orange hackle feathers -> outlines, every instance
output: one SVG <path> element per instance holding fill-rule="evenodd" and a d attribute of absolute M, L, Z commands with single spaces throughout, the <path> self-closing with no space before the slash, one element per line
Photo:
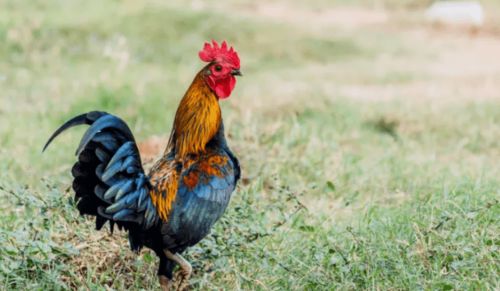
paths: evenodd
<path fill-rule="evenodd" d="M 150 194 L 153 203 L 160 217 L 163 221 L 167 221 L 169 215 L 178 190 L 178 173 L 176 170 L 176 161 L 166 161 L 165 159 L 161 159 L 152 167 L 150 174 L 150 181 L 154 186 Z"/>
<path fill-rule="evenodd" d="M 217 97 L 213 92 L 206 84 L 200 72 L 195 78 L 192 84 L 181 101 L 176 113 L 174 123 L 167 150 L 175 149 L 177 159 L 183 159 L 186 155 L 200 153 L 205 151 L 205 146 L 213 137 L 217 132 L 221 123 L 221 112 Z"/>

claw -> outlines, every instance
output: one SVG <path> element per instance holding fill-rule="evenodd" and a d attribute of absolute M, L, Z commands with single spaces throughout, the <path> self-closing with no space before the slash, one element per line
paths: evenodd
<path fill-rule="evenodd" d="M 191 269 L 189 270 L 182 269 L 175 273 L 174 278 L 175 286 L 175 290 L 180 291 L 185 291 L 189 290 L 189 280 L 191 276 Z"/>
<path fill-rule="evenodd" d="M 172 282 L 165 276 L 160 275 L 159 278 L 159 280 L 161 288 L 162 291 L 170 291 L 172 286 Z"/>

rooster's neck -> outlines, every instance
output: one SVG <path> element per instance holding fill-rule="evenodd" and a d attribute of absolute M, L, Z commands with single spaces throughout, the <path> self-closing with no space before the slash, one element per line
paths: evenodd
<path fill-rule="evenodd" d="M 197 74 L 197 75 L 182 99 L 177 110 L 168 146 L 167 151 L 174 151 L 177 158 L 183 158 L 189 154 L 196 154 L 204 152 L 207 144 L 216 134 L 222 122 L 221 111 L 217 97 L 205 82 L 203 74 L 204 70 Z"/>

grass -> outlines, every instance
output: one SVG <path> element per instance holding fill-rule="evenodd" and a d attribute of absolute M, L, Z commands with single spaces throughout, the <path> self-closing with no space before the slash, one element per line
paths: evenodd
<path fill-rule="evenodd" d="M 411 33 L 415 27 L 398 27 L 398 23 L 346 28 L 312 22 L 307 25 L 269 19 L 252 10 L 252 3 L 232 1 L 227 7 L 157 1 L 48 1 L 4 1 L 0 10 L 0 156 L 0 289 L 128 289 L 157 290 L 156 257 L 145 249 L 138 257 L 129 251 L 125 233 L 96 232 L 90 219 L 79 217 L 69 187 L 73 152 L 84 129 L 76 129 L 59 139 L 44 155 L 40 153 L 43 143 L 57 126 L 75 114 L 95 109 L 106 110 L 125 118 L 140 141 L 152 135 L 168 136 L 176 105 L 200 64 L 196 54 L 205 39 L 228 39 L 239 51 L 245 76 L 238 81 L 233 97 L 222 104 L 230 144 L 241 160 L 244 176 L 223 219 L 203 242 L 186 253 L 196 270 L 191 285 L 196 290 L 360 290 L 495 290 L 499 288 L 500 178 L 500 95 L 488 92 L 488 84 L 498 84 L 500 73 L 462 70 L 448 75 L 430 65 L 446 61 L 446 51 L 467 46 L 471 41 L 452 34 L 435 38 Z M 317 0 L 314 7 L 329 7 L 333 4 Z"/>

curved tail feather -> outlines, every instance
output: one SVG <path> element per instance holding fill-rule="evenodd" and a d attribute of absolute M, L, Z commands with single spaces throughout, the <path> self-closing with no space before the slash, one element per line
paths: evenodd
<path fill-rule="evenodd" d="M 82 125 L 85 124 L 90 125 L 101 116 L 108 114 L 109 113 L 97 111 L 93 111 L 91 112 L 79 115 L 71 119 L 66 122 L 55 131 L 49 139 L 43 148 L 42 152 L 44 152 L 54 139 L 65 130 L 78 125 Z"/>

